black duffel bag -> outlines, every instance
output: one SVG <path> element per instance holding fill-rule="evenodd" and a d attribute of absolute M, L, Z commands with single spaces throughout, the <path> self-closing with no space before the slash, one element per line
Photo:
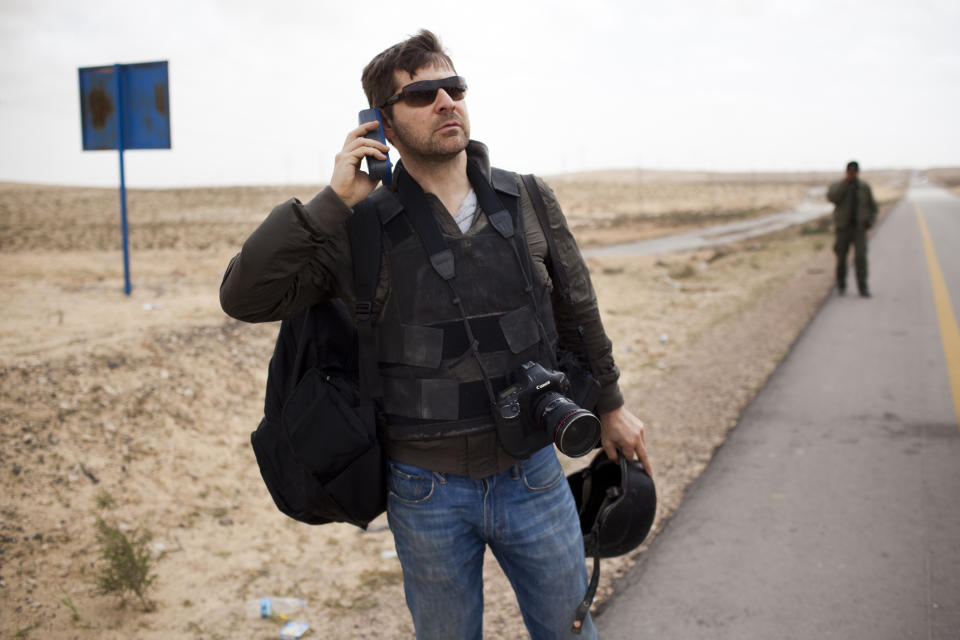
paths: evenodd
<path fill-rule="evenodd" d="M 334 300 L 314 305 L 282 321 L 273 356 L 270 361 L 263 419 L 250 438 L 263 479 L 277 507 L 289 517 L 310 524 L 346 522 L 363 527 L 385 510 L 386 496 L 383 452 L 377 438 L 374 407 L 371 402 L 362 403 L 357 381 L 357 342 L 356 331 L 340 301 Z"/>
<path fill-rule="evenodd" d="M 283 320 L 269 366 L 263 419 L 250 438 L 262 476 L 278 509 L 292 518 L 312 525 L 344 521 L 363 528 L 386 509 L 386 456 L 377 436 L 375 403 L 381 395 L 377 363 L 377 342 L 370 311 L 378 279 L 381 251 L 380 222 L 374 203 L 387 193 L 381 188 L 367 201 L 357 204 L 346 226 L 352 252 L 356 298 L 356 325 L 339 299 L 320 302 Z"/>

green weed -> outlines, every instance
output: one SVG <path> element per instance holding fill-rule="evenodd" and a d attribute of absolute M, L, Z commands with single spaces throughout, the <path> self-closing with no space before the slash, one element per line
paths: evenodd
<path fill-rule="evenodd" d="M 122 606 L 131 592 L 138 599 L 144 611 L 154 611 L 155 605 L 146 598 L 148 590 L 154 582 L 157 576 L 151 573 L 154 561 L 147 546 L 153 536 L 149 530 L 138 528 L 129 536 L 118 528 L 112 526 L 98 516 L 96 525 L 102 563 L 95 577 L 95 585 L 100 595 L 115 595 L 120 597 Z"/>

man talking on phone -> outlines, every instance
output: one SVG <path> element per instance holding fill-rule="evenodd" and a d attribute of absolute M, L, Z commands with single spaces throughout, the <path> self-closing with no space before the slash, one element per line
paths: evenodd
<path fill-rule="evenodd" d="M 833 183 L 828 188 L 827 199 L 835 205 L 833 215 L 835 226 L 836 284 L 839 295 L 844 295 L 846 290 L 847 266 L 847 258 L 850 246 L 854 247 L 854 262 L 856 279 L 860 296 L 869 298 L 867 250 L 867 232 L 873 225 L 876 219 L 878 208 L 869 184 L 859 178 L 859 165 L 857 161 L 847 162 L 844 179 Z"/>
<path fill-rule="evenodd" d="M 221 286 L 221 303 L 228 315 L 250 322 L 279 320 L 322 300 L 340 297 L 351 310 L 356 299 L 346 223 L 358 208 L 376 203 L 383 232 L 382 268 L 371 310 L 376 321 L 382 398 L 380 430 L 389 461 L 387 517 L 403 572 L 405 596 L 419 639 L 481 639 L 483 556 L 488 545 L 509 579 L 531 638 L 597 637 L 591 617 L 573 620 L 588 584 L 579 516 L 555 449 L 552 433 L 517 446 L 511 424 L 491 409 L 524 383 L 518 372 L 555 370 L 557 347 L 571 351 L 598 381 L 599 444 L 610 459 L 639 460 L 650 473 L 642 422 L 624 407 L 610 341 L 605 335 L 588 272 L 552 190 L 536 178 L 537 195 L 529 193 L 519 175 L 491 168 L 487 147 L 471 139 L 466 99 L 467 85 L 433 33 L 424 30 L 379 54 L 363 69 L 362 84 L 370 106 L 380 108 L 384 135 L 400 154 L 389 186 L 382 186 L 362 169 L 365 156 L 385 161 L 390 148 L 365 136 L 379 126 L 373 121 L 350 130 L 336 159 L 329 185 L 305 205 L 293 199 L 276 207 L 231 261 Z M 561 268 L 570 286 L 564 302 L 553 281 Z M 549 224 L 541 226 L 532 197 L 541 199 Z M 441 244 L 443 251 L 432 251 L 424 235 Z"/>

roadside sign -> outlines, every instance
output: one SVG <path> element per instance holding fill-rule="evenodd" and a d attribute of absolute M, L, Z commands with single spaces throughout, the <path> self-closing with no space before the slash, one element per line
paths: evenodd
<path fill-rule="evenodd" d="M 166 61 L 131 64 L 121 64 L 79 68 L 79 79 L 81 110 L 81 126 L 83 150 L 115 150 L 119 151 L 121 215 L 126 296 L 131 292 L 124 164 L 124 151 L 130 149 L 170 149 L 171 144 L 168 76 L 168 66 Z"/>
<path fill-rule="evenodd" d="M 79 68 L 83 150 L 171 149 L 168 79 L 168 66 L 166 61 L 84 68 Z"/>

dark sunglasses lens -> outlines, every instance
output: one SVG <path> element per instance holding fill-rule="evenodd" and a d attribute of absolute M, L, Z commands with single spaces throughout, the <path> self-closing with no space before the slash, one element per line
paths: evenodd
<path fill-rule="evenodd" d="M 465 83 L 462 78 L 458 77 L 448 78 L 443 86 L 443 88 L 454 101 L 459 101 L 463 99 L 467 88 Z"/>
<path fill-rule="evenodd" d="M 460 85 L 455 85 L 457 86 L 445 88 L 445 90 L 451 98 L 451 99 L 455 101 L 459 101 L 463 99 L 465 95 L 466 89 L 464 86 Z"/>
<path fill-rule="evenodd" d="M 436 89 L 413 89 L 415 90 L 405 91 L 403 95 L 407 104 L 413 107 L 420 107 L 430 105 L 435 101 L 438 90 Z"/>

